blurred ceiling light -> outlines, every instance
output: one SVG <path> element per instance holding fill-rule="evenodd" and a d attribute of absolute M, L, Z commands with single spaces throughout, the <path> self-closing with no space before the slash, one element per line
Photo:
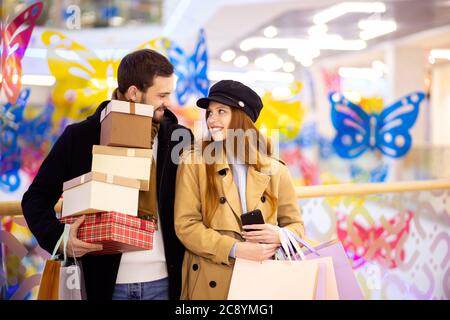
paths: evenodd
<path fill-rule="evenodd" d="M 244 40 L 240 43 L 240 50 L 247 51 L 258 48 L 279 49 L 286 49 L 290 47 L 295 43 L 301 42 L 303 43 L 306 41 L 296 38 L 278 38 L 270 39 L 262 37 L 251 37 L 253 38 L 248 38 Z"/>
<path fill-rule="evenodd" d="M 304 67 L 309 67 L 313 64 L 313 60 L 309 57 L 300 56 L 296 56 L 295 59 L 297 61 Z"/>
<path fill-rule="evenodd" d="M 445 59 L 450 60 L 450 49 L 432 49 L 430 52 L 430 56 L 434 59 Z"/>
<path fill-rule="evenodd" d="M 295 57 L 303 56 L 307 57 L 314 58 L 318 57 L 320 54 L 320 50 L 314 46 L 309 46 L 311 47 L 307 47 L 301 48 L 302 47 L 294 48 L 289 48 L 287 53 Z"/>
<path fill-rule="evenodd" d="M 326 24 L 321 24 L 317 25 L 314 25 L 308 29 L 308 34 L 312 37 L 320 35 L 326 34 L 328 30 L 328 28 Z"/>
<path fill-rule="evenodd" d="M 265 82 L 285 84 L 289 84 L 293 83 L 295 79 L 293 75 L 289 73 L 279 72 L 252 71 L 246 72 L 239 72 L 217 71 L 208 71 L 208 78 L 213 81 L 216 81 L 226 79 L 230 79 L 238 81 L 245 83 Z"/>
<path fill-rule="evenodd" d="M 255 61 L 255 65 L 260 68 L 266 71 L 275 71 L 283 67 L 284 61 L 275 54 L 271 53 L 270 53 L 256 59 Z"/>
<path fill-rule="evenodd" d="M 41 86 L 52 86 L 56 83 L 56 79 L 52 76 L 44 75 L 30 75 L 24 74 L 26 75 L 22 75 L 21 79 L 22 85 Z M 16 75 L 13 75 L 13 82 L 16 83 L 18 78 L 18 74 L 14 74 Z M 2 80 L 2 76 L 0 74 L 0 81 Z"/>
<path fill-rule="evenodd" d="M 384 73 L 386 72 L 386 66 L 382 61 L 378 60 L 374 60 L 372 63 L 372 68 L 376 70 L 379 70 Z"/>
<path fill-rule="evenodd" d="M 288 73 L 293 72 L 295 71 L 295 67 L 294 63 L 290 62 L 285 62 L 283 65 L 283 71 L 288 72 Z"/>
<path fill-rule="evenodd" d="M 354 78 L 361 79 L 376 80 L 382 78 L 383 74 L 383 72 L 382 71 L 371 68 L 358 68 L 344 67 L 340 67 L 338 71 L 339 76 L 343 77 L 344 78 Z"/>
<path fill-rule="evenodd" d="M 228 49 L 229 50 L 225 50 L 221 55 L 221 60 L 225 62 L 229 62 L 233 60 L 236 56 L 236 54 L 234 50 Z"/>
<path fill-rule="evenodd" d="M 317 49 L 330 50 L 361 50 L 366 48 L 366 42 L 362 40 L 347 40 L 343 39 L 338 35 L 327 35 L 326 37 L 322 37 L 318 39 L 281 38 L 275 38 L 271 39 L 260 37 L 247 38 L 240 43 L 241 50 L 246 51 L 259 48 L 276 49 L 288 49 L 305 48 L 312 47 Z"/>
<path fill-rule="evenodd" d="M 428 57 L 428 62 L 431 64 L 435 64 L 436 61 L 434 57 L 430 54 Z"/>
<path fill-rule="evenodd" d="M 295 79 L 293 75 L 289 73 L 280 72 L 276 72 L 254 71 L 250 71 L 249 70 L 248 75 L 257 81 L 277 82 L 290 84 L 290 83 L 294 82 Z"/>
<path fill-rule="evenodd" d="M 359 21 L 358 26 L 362 30 L 359 35 L 361 40 L 369 40 L 393 32 L 397 30 L 397 25 L 395 21 L 391 20 L 379 20 L 370 19 L 364 20 Z"/>
<path fill-rule="evenodd" d="M 277 28 L 273 26 L 269 26 L 264 29 L 264 36 L 268 38 L 272 38 L 276 36 L 277 36 L 278 32 Z"/>
<path fill-rule="evenodd" d="M 237 57 L 236 58 L 233 63 L 236 67 L 241 68 L 246 66 L 249 62 L 248 58 L 245 56 L 242 55 Z"/>
<path fill-rule="evenodd" d="M 252 88 L 260 97 L 264 96 L 264 95 L 266 91 L 264 88 L 260 87 L 252 87 Z"/>
<path fill-rule="evenodd" d="M 325 41 L 321 41 L 319 44 L 319 48 L 322 50 L 333 50 L 352 51 L 356 51 L 365 49 L 367 47 L 367 43 L 363 40 L 341 40 L 333 41 L 330 39 Z"/>
<path fill-rule="evenodd" d="M 324 24 L 345 14 L 350 13 L 380 13 L 386 11 L 386 5 L 382 2 L 344 2 L 333 6 L 316 14 L 313 19 L 314 23 L 318 25 Z"/>
<path fill-rule="evenodd" d="M 287 87 L 275 87 L 271 92 L 272 96 L 276 99 L 285 99 L 289 98 L 292 94 L 291 90 Z"/>

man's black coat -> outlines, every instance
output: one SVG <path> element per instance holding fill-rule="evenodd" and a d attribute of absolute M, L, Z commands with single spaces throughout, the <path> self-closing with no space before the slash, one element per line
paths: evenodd
<path fill-rule="evenodd" d="M 24 216 L 31 231 L 38 241 L 40 246 L 50 253 L 63 232 L 63 225 L 56 218 L 54 208 L 62 193 L 62 187 L 64 182 L 91 171 L 93 145 L 98 145 L 100 141 L 100 113 L 105 108 L 109 101 L 104 101 L 97 109 L 95 113 L 82 122 L 69 125 L 59 138 L 42 164 L 37 175 L 22 199 L 22 207 Z M 158 134 L 157 167 L 157 190 L 159 217 L 161 225 L 169 279 L 169 293 L 170 299 L 179 299 L 181 287 L 181 270 L 184 248 L 175 234 L 173 208 L 177 165 L 171 159 L 171 151 L 179 141 L 171 141 L 172 132 L 176 129 L 185 130 L 191 141 L 182 140 L 183 145 L 189 144 L 193 142 L 192 132 L 179 124 L 175 115 L 166 109 Z M 85 280 L 87 299 L 111 299 L 115 284 L 121 258 L 121 254 L 105 255 L 91 255 L 87 254 L 81 258 Z"/>

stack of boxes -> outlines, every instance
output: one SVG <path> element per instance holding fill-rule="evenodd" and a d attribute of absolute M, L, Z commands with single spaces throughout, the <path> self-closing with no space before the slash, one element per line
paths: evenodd
<path fill-rule="evenodd" d="M 78 231 L 78 238 L 83 241 L 103 244 L 103 250 L 92 254 L 105 254 L 152 249 L 153 237 L 155 226 L 153 221 L 138 218 L 139 191 L 149 191 L 152 158 L 151 137 L 153 107 L 148 105 L 131 103 L 123 101 L 112 100 L 101 113 L 101 132 L 100 145 L 93 145 L 93 157 L 91 171 L 64 183 L 63 188 L 63 204 L 61 222 L 72 224 L 80 215 L 85 214 L 86 218 Z"/>

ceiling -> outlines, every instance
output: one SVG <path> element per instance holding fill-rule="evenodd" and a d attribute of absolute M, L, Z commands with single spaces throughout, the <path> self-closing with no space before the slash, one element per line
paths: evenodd
<path fill-rule="evenodd" d="M 285 38 L 308 38 L 308 28 L 314 25 L 313 16 L 319 12 L 343 1 L 322 0 L 310 1 L 294 1 L 249 0 L 245 1 L 218 1 L 214 9 L 209 10 L 210 15 L 208 19 L 202 18 L 207 35 L 208 47 L 211 60 L 219 65 L 226 66 L 220 60 L 221 53 L 227 49 L 234 49 L 238 54 L 243 53 L 252 61 L 258 57 L 270 52 L 275 52 L 283 59 L 292 59 L 285 49 L 256 49 L 244 53 L 239 49 L 240 41 L 250 37 L 263 37 L 263 28 L 272 25 L 278 29 L 278 37 Z M 387 11 L 378 15 L 383 19 L 394 19 L 397 24 L 397 30 L 392 33 L 376 38 L 367 41 L 367 47 L 364 51 L 369 52 L 385 43 L 421 34 L 429 30 L 441 27 L 448 33 L 446 27 L 450 27 L 450 1 L 446 0 L 385 0 Z M 371 14 L 359 13 L 349 13 L 327 23 L 328 27 L 328 34 L 339 34 L 345 39 L 358 39 L 358 20 L 372 18 Z M 438 33 L 425 38 L 429 45 L 450 48 L 450 37 L 444 38 Z M 343 51 L 322 50 L 321 55 L 314 61 L 322 61 L 342 55 Z M 185 16 L 192 24 L 197 20 Z M 187 16 L 195 13 L 186 11 Z M 422 38 L 416 45 L 421 45 Z M 185 44 L 196 42 L 191 40 Z"/>

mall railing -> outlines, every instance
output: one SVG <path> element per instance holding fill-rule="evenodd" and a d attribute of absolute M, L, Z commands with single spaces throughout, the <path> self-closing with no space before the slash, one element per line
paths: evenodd
<path fill-rule="evenodd" d="M 313 243 L 319 243 L 337 238 L 343 244 L 365 297 L 369 299 L 450 299 L 450 180 L 423 181 L 361 184 L 309 186 L 296 188 L 308 239 Z M 2 269 L 0 264 L 0 283 L 2 290 L 3 299 L 35 299 L 45 260 L 49 258 L 49 254 L 40 248 L 28 229 L 21 210 L 20 201 L 15 202 L 0 202 L 0 216 L 2 220 L 0 236 L 0 243 L 2 247 Z M 61 200 L 55 207 L 58 213 L 61 209 Z"/>

